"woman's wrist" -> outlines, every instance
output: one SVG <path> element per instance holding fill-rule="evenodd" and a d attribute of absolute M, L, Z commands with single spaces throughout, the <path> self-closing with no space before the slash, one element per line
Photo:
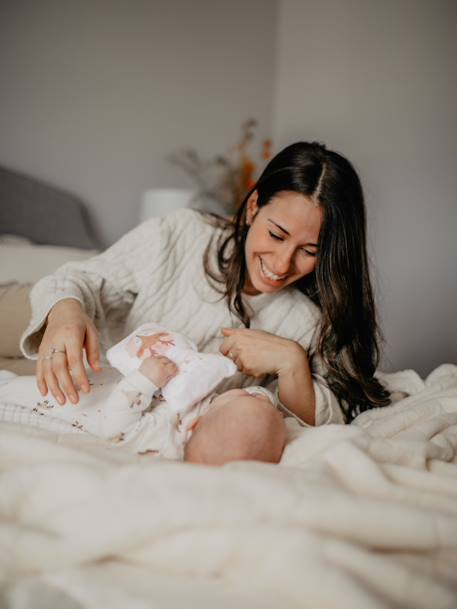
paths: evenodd
<path fill-rule="evenodd" d="M 278 372 L 278 382 L 279 398 L 282 404 L 294 414 L 307 424 L 311 425 L 315 425 L 315 397 L 311 372 L 306 351 L 297 343 L 293 343 L 295 348 L 291 347 L 290 351 L 284 359 L 284 364 Z"/>
<path fill-rule="evenodd" d="M 55 318 L 63 313 L 67 314 L 71 312 L 79 313 L 83 312 L 82 306 L 80 302 L 73 298 L 67 298 L 61 300 L 54 304 L 47 316 L 47 323 L 52 322 Z"/>
<path fill-rule="evenodd" d="M 289 342 L 288 349 L 277 371 L 277 377 L 289 375 L 294 372 L 306 369 L 308 362 L 306 353 L 302 346 L 292 340 L 287 342 Z"/>

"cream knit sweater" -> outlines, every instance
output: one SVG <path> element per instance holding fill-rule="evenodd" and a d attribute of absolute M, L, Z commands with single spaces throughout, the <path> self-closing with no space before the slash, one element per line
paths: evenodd
<path fill-rule="evenodd" d="M 45 321 L 52 306 L 60 300 L 71 297 L 80 301 L 100 332 L 102 349 L 106 349 L 143 323 L 153 321 L 189 337 L 202 352 L 217 352 L 223 339 L 221 327 L 242 327 L 241 321 L 231 314 L 226 302 L 208 281 L 203 270 L 203 254 L 211 236 L 220 230 L 208 223 L 201 214 L 193 210 L 183 209 L 162 218 L 153 218 L 136 227 L 103 253 L 87 261 L 67 263 L 55 273 L 40 280 L 31 291 L 32 319 L 21 340 L 22 351 L 28 358 L 35 358 L 43 334 Z M 308 298 L 293 288 L 286 288 L 277 293 L 244 297 L 252 311 L 251 326 L 299 342 L 309 354 L 313 374 L 316 399 L 316 424 L 344 421 L 337 400 L 328 388 L 322 376 L 322 367 L 313 352 L 313 341 L 319 319 L 319 310 Z M 221 385 L 218 390 L 258 384 L 258 380 L 239 373 Z M 265 379 L 264 384 L 272 388 L 271 379 Z"/>

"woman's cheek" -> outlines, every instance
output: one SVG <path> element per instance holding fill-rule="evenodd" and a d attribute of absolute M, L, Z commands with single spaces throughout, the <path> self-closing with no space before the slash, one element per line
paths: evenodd
<path fill-rule="evenodd" d="M 299 270 L 300 277 L 304 277 L 314 271 L 316 266 L 316 261 L 313 257 L 313 259 L 305 261 L 301 266 Z"/>

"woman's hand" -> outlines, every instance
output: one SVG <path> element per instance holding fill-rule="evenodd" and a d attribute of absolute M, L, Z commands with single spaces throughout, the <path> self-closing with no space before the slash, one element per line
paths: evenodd
<path fill-rule="evenodd" d="M 248 329 L 223 328 L 222 332 L 225 337 L 219 351 L 234 361 L 240 371 L 247 375 L 257 377 L 268 374 L 279 375 L 297 366 L 306 357 L 306 353 L 300 345 L 292 340 L 283 338 L 264 331 Z"/>
<path fill-rule="evenodd" d="M 94 371 L 100 371 L 99 358 L 99 340 L 97 331 L 92 321 L 84 312 L 79 302 L 73 299 L 66 299 L 56 303 L 49 314 L 45 331 L 38 352 L 37 375 L 37 384 L 39 390 L 44 397 L 50 391 L 60 404 L 64 404 L 67 397 L 74 403 L 78 403 L 78 390 L 80 389 L 85 393 L 89 392 L 89 383 L 83 361 L 83 350 L 86 351 L 87 361 Z"/>
<path fill-rule="evenodd" d="M 272 374 L 278 377 L 279 398 L 284 406 L 306 423 L 311 425 L 315 425 L 315 397 L 310 367 L 307 354 L 301 345 L 293 341 L 262 331 L 247 329 L 221 329 L 225 337 L 219 350 L 233 360 L 241 372 L 251 376 L 261 376 L 267 374 Z"/>

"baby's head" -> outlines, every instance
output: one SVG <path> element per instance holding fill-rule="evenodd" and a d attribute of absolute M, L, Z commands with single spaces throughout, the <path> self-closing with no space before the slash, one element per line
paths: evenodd
<path fill-rule="evenodd" d="M 253 395 L 242 389 L 235 389 L 226 392 L 214 399 L 208 411 L 197 420 L 192 435 L 186 445 L 184 457 L 185 461 L 209 465 L 222 465 L 230 461 L 253 460 L 275 463 L 279 462 L 286 440 L 286 430 L 283 418 L 266 395 Z"/>

